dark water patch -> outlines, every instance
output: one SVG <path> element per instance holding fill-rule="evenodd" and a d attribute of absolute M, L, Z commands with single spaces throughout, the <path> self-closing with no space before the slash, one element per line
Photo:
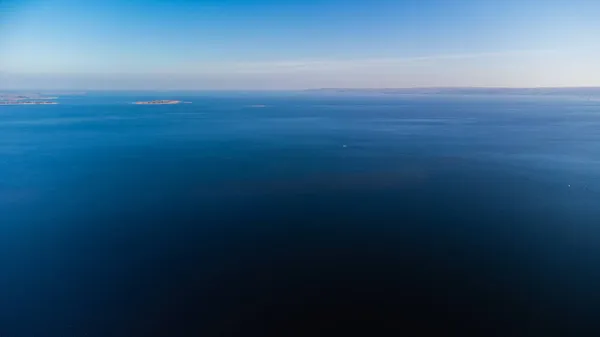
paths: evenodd
<path fill-rule="evenodd" d="M 493 335 L 574 332 L 594 324 L 584 308 L 600 302 L 586 291 L 577 290 L 580 280 L 600 280 L 596 271 L 598 248 L 577 245 L 564 235 L 568 227 L 558 212 L 536 208 L 535 192 L 540 186 L 509 174 L 493 174 L 500 170 L 467 163 L 457 167 L 424 166 L 420 159 L 421 170 L 376 171 L 350 174 L 301 177 L 292 175 L 282 182 L 251 181 L 235 190 L 228 179 L 214 185 L 198 180 L 200 190 L 193 191 L 194 179 L 177 180 L 189 170 L 174 163 L 165 166 L 173 170 L 161 179 L 151 179 L 150 168 L 138 169 L 139 178 L 129 174 L 131 168 L 121 162 L 86 183 L 89 195 L 71 192 L 79 200 L 65 200 L 69 213 L 59 215 L 64 232 L 38 226 L 37 253 L 12 276 L 18 280 L 20 273 L 36 275 L 36 279 L 20 285 L 10 284 L 17 295 L 36 299 L 13 313 L 12 331 L 26 323 L 16 314 L 26 312 L 39 318 L 30 333 L 89 335 L 238 335 L 265 336 L 364 333 L 418 334 L 436 331 Z M 595 254 L 585 260 L 583 250 Z M 161 172 L 161 167 L 153 166 L 151 172 Z M 235 179 L 238 175 L 233 171 L 228 178 Z M 110 185 L 127 176 L 129 180 Z M 78 185 L 86 180 L 73 179 Z M 418 166 L 407 162 L 404 167 Z"/>

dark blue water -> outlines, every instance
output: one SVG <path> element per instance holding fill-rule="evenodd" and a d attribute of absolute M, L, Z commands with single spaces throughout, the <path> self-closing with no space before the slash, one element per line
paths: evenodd
<path fill-rule="evenodd" d="M 209 93 L 199 94 L 99 93 L 63 98 L 58 106 L 0 106 L 0 337 L 125 336 L 330 336 L 353 332 L 368 335 L 397 335 L 418 329 L 418 336 L 433 330 L 490 336 L 582 336 L 599 327 L 600 297 L 600 102 L 583 99 L 545 97 L 435 96 L 364 97 L 242 93 Z M 134 106 L 131 101 L 166 98 L 194 102 L 175 106 Z"/>

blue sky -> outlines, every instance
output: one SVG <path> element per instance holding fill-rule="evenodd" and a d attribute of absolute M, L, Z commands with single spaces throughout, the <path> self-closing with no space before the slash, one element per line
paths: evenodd
<path fill-rule="evenodd" d="M 340 0 L 240 0 L 172 1 L 106 0 L 100 3 L 69 0 L 0 0 L 0 87 L 54 87 L 116 89 L 293 89 L 325 87 L 498 86 L 520 87 L 533 86 L 600 86 L 600 19 L 600 0 Z"/>

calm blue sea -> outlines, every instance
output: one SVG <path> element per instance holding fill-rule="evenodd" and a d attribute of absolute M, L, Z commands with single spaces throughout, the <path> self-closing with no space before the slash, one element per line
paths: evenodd
<path fill-rule="evenodd" d="M 213 336 L 327 336 L 350 331 L 376 335 L 376 331 L 401 331 L 414 327 L 493 336 L 582 336 L 599 327 L 600 297 L 600 101 L 574 97 L 482 96 L 357 96 L 280 93 L 101 93 L 61 98 L 56 106 L 0 106 L 0 337 Z M 192 104 L 153 106 L 131 105 L 134 100 L 181 99 Z"/>

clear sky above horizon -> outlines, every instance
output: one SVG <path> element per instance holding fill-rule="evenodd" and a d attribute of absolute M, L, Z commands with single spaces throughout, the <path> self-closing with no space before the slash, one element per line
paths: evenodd
<path fill-rule="evenodd" d="M 289 89 L 333 87 L 495 86 L 518 87 L 543 86 L 600 86 L 600 0 L 317 0 L 237 0 L 173 1 L 107 0 L 100 3 L 69 0 L 0 0 L 0 88 L 139 89 Z"/>

